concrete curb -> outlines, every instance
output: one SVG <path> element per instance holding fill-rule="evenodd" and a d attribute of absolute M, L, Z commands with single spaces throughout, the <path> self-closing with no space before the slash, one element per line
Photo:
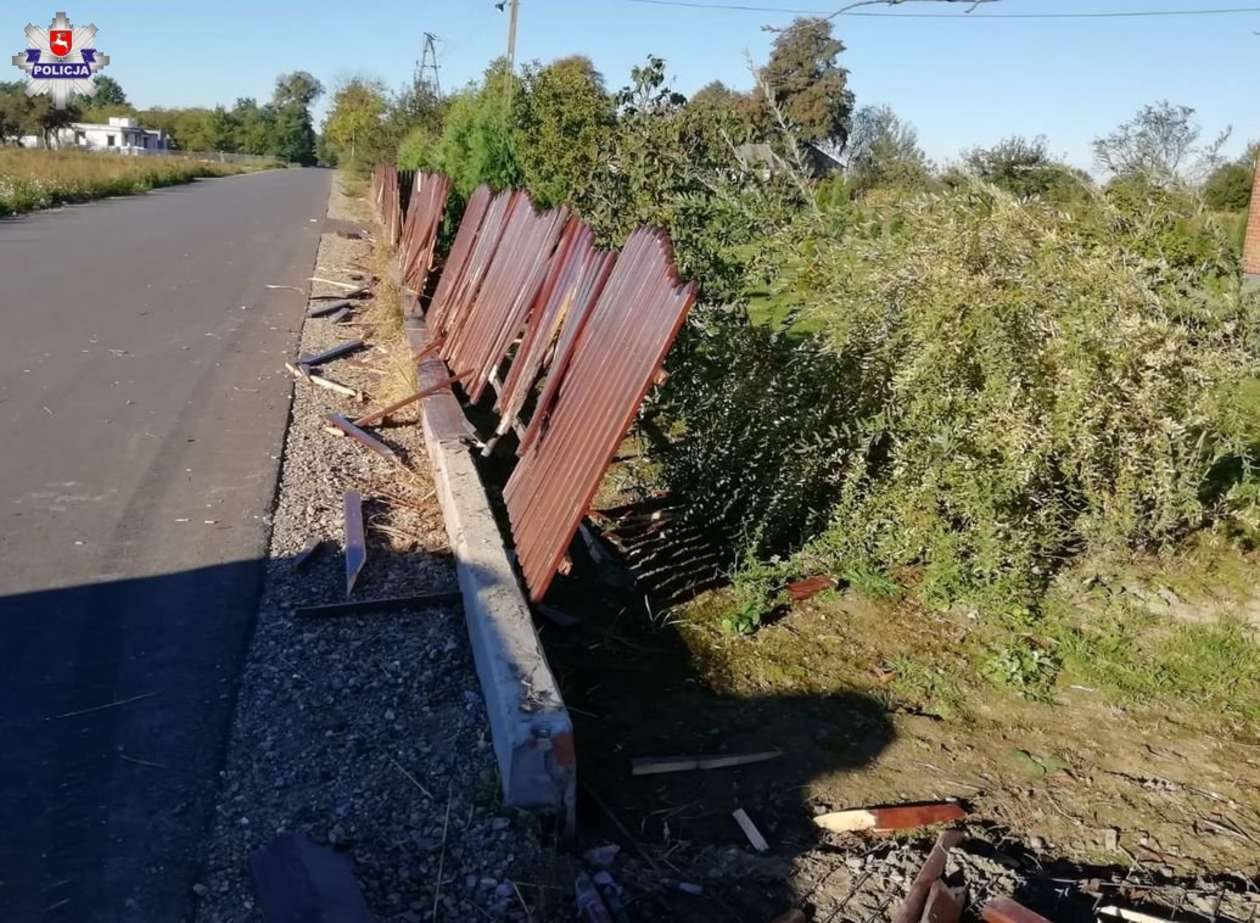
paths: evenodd
<path fill-rule="evenodd" d="M 453 392 L 445 389 L 419 402 L 425 441 L 447 533 L 455 558 L 469 636 L 490 722 L 505 804 L 514 807 L 562 812 L 571 831 L 575 822 L 576 761 L 571 720 L 534 628 L 532 615 L 518 582 L 467 443 L 472 430 Z M 417 381 L 419 389 L 431 388 L 449 379 L 445 363 L 433 351 L 418 364 Z M 422 352 L 431 342 L 422 318 L 407 315 L 408 292 L 401 295 L 407 340 L 414 356 Z"/>

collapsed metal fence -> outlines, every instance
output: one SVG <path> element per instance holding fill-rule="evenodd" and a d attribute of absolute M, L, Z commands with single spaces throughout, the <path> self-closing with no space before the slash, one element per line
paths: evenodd
<path fill-rule="evenodd" d="M 617 448 L 633 422 L 695 298 L 695 285 L 679 279 L 667 234 L 656 228 L 641 228 L 632 233 L 620 252 L 595 248 L 593 231 L 564 207 L 539 212 L 522 189 L 493 193 L 484 185 L 471 195 L 424 317 L 438 351 L 474 403 L 492 387 L 498 421 L 486 452 L 508 431 L 516 432 L 518 460 L 503 492 L 521 572 L 533 601 L 542 600 L 560 567 Z M 385 164 L 373 174 L 372 198 L 387 238 L 398 245 L 405 286 L 415 294 L 409 311 L 421 305 L 450 188 L 449 178 L 431 173 L 406 174 Z"/>

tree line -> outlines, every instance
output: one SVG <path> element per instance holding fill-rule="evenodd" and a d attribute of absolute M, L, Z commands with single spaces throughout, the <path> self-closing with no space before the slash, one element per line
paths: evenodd
<path fill-rule="evenodd" d="M 322 84 L 308 72 L 296 71 L 278 76 L 271 100 L 261 104 L 254 98 L 239 98 L 233 106 L 138 109 L 129 102 L 122 87 L 113 78 L 102 75 L 95 78 L 97 91 L 94 97 L 77 99 L 64 110 L 54 109 L 49 96 L 26 96 L 24 82 L 0 83 L 0 143 L 14 143 L 23 136 L 34 135 L 47 144 L 58 130 L 74 122 L 106 122 L 110 116 L 133 117 L 146 128 L 164 131 L 178 150 L 243 153 L 275 157 L 288 162 L 309 165 L 317 163 L 317 138 L 309 109 L 323 91 Z"/>

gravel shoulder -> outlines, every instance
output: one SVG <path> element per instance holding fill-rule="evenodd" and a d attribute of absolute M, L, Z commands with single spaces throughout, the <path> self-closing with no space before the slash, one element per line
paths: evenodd
<path fill-rule="evenodd" d="M 527 919 L 516 882 L 536 868 L 541 854 L 535 818 L 501 810 L 494 756 L 461 611 L 455 606 L 310 618 L 295 615 L 295 607 L 345 600 L 342 497 L 346 489 L 363 494 L 369 556 L 352 598 L 375 599 L 455 589 L 454 571 L 414 409 L 401 413 L 375 432 L 399 454 L 407 471 L 324 428 L 324 415 L 336 412 L 353 418 L 384 402 L 378 398 L 361 403 L 298 380 L 295 388 L 260 613 L 241 684 L 204 874 L 194 889 L 200 923 L 262 920 L 246 865 L 250 853 L 282 831 L 297 831 L 350 857 L 370 910 L 380 920 Z M 305 320 L 299 355 L 313 355 L 346 340 L 365 338 L 368 347 L 319 368 L 320 374 L 370 395 L 386 393 L 390 358 L 363 320 L 368 301 L 343 325 L 319 317 Z M 315 276 L 351 285 L 371 282 L 372 243 L 328 232 L 322 236 Z M 335 180 L 327 212 L 332 227 L 371 226 L 362 201 L 347 197 Z M 324 543 L 300 569 L 294 560 L 312 538 Z M 346 287 L 315 281 L 311 296 L 345 293 Z"/>

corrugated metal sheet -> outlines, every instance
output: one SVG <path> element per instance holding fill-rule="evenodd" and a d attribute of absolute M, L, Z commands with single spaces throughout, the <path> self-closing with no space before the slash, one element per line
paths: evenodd
<path fill-rule="evenodd" d="M 428 324 L 441 332 L 443 328 L 443 318 L 453 301 L 453 294 L 458 287 L 478 236 L 482 222 L 492 197 L 489 187 L 482 185 L 475 190 L 467 204 L 450 251 L 447 257 L 427 314 Z"/>
<path fill-rule="evenodd" d="M 432 264 L 439 229 L 451 187 L 451 180 L 443 174 L 431 173 L 416 173 L 399 244 L 403 283 L 418 294 L 423 292 Z"/>
<path fill-rule="evenodd" d="M 404 210 L 412 191 L 413 171 L 399 171 L 394 165 L 382 164 L 374 169 L 372 179 L 372 199 L 376 217 L 383 227 L 386 239 L 391 247 L 398 246 L 401 237 L 404 219 Z"/>
<path fill-rule="evenodd" d="M 493 196 L 487 205 L 468 256 L 445 301 L 440 304 L 435 303 L 436 316 L 443 338 L 443 357 L 449 360 L 448 349 L 450 343 L 458 337 L 467 318 L 512 212 L 520 198 L 515 192 L 505 191 Z"/>
<path fill-rule="evenodd" d="M 547 274 L 552 254 L 568 216 L 568 209 L 556 209 L 541 214 L 535 211 L 527 196 L 517 193 L 505 228 L 490 264 L 465 316 L 465 322 L 456 330 L 452 330 L 443 349 L 444 356 L 456 372 L 472 371 L 467 387 L 472 402 L 479 400 L 487 383 L 521 330 L 534 299 Z"/>
<path fill-rule="evenodd" d="M 551 374 L 559 379 L 551 406 L 537 410 L 530 426 L 536 433 L 524 450 L 504 492 L 521 569 L 533 600 L 543 598 L 591 501 L 616 448 L 624 436 L 695 299 L 694 285 L 678 279 L 668 238 L 661 230 L 644 228 L 632 233 L 621 253 L 601 295 L 578 334 L 568 366 Z"/>
<path fill-rule="evenodd" d="M 566 366 L 570 348 L 588 313 L 602 291 L 616 259 L 615 251 L 598 251 L 594 246 L 594 233 L 582 222 L 573 217 L 566 226 L 551 263 L 551 269 L 541 287 L 526 323 L 526 329 L 494 408 L 501 416 L 495 432 L 501 436 L 509 430 L 525 405 L 552 347 L 556 346 L 551 364 L 552 374 Z"/>

